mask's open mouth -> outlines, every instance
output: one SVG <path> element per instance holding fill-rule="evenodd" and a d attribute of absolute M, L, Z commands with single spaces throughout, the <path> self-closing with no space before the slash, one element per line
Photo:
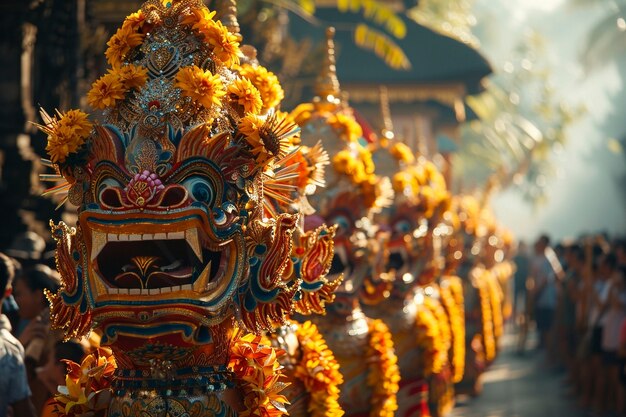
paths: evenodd
<path fill-rule="evenodd" d="M 334 254 L 331 265 L 327 277 L 332 280 L 338 276 L 343 273 L 348 273 L 353 268 L 349 260 L 345 247 L 342 245 L 337 245 L 336 243 L 334 250 Z"/>
<path fill-rule="evenodd" d="M 229 250 L 228 245 L 221 251 L 212 251 L 202 244 L 198 229 L 189 229 L 185 231 L 149 234 L 116 234 L 93 231 L 92 238 L 91 258 L 94 264 L 94 268 L 105 283 L 109 294 L 131 294 L 153 295 L 185 290 L 203 291 L 217 284 L 225 274 Z"/>
<path fill-rule="evenodd" d="M 400 271 L 406 266 L 407 262 L 404 255 L 407 255 L 399 251 L 392 251 L 389 256 L 388 261 L 386 266 L 386 270 L 389 271 L 393 270 L 396 271 Z"/>

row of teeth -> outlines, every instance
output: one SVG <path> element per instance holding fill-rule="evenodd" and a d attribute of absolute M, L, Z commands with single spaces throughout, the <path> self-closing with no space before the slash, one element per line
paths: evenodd
<path fill-rule="evenodd" d="M 137 295 L 156 295 L 174 292 L 179 291 L 192 290 L 193 288 L 191 284 L 187 284 L 185 285 L 178 286 L 159 288 L 150 289 L 124 288 L 108 288 L 107 290 L 108 294 Z"/>
<path fill-rule="evenodd" d="M 197 229 L 189 229 L 184 231 L 164 233 L 146 234 L 118 234 L 93 231 L 92 236 L 91 261 L 95 259 L 106 245 L 109 242 L 132 241 L 168 240 L 186 240 L 201 263 L 203 258 Z"/>

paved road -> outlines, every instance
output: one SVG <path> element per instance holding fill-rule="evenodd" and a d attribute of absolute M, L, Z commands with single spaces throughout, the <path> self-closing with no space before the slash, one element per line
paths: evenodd
<path fill-rule="evenodd" d="M 543 353 L 534 350 L 521 357 L 515 355 L 513 346 L 515 338 L 511 335 L 505 335 L 502 341 L 502 351 L 496 361 L 483 376 L 484 386 L 482 395 L 477 398 L 462 397 L 457 400 L 457 406 L 449 417 L 584 417 L 588 415 L 581 410 L 577 409 L 574 401 L 563 396 L 565 390 L 562 383 L 565 373 L 547 369 Z"/>

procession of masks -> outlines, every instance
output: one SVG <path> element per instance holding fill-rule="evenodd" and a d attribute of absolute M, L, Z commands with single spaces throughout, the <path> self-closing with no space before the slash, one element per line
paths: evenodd
<path fill-rule="evenodd" d="M 77 224 L 51 223 L 62 286 L 58 293 L 47 293 L 52 325 L 70 339 L 96 335 L 99 342 L 81 363 L 69 363 L 66 381 L 55 397 L 59 416 L 161 417 L 240 416 L 369 416 L 375 417 L 444 416 L 452 410 L 457 394 L 479 395 L 481 375 L 496 358 L 504 322 L 511 313 L 509 285 L 513 239 L 496 221 L 485 198 L 451 194 L 440 166 L 398 139 L 390 126 L 367 139 L 337 80 L 332 27 L 327 30 L 326 51 L 311 100 L 286 113 L 280 106 L 285 93 L 275 75 L 264 67 L 224 13 L 209 10 L 201 0 L 150 0 L 128 17 L 107 44 L 108 72 L 93 83 L 86 100 L 93 111 L 43 109 L 38 127 L 48 135 L 49 166 L 57 172 L 59 183 L 51 190 L 79 209 Z"/>

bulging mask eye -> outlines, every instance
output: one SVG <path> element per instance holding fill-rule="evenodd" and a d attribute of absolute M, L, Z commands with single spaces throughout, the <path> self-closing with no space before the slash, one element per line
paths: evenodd
<path fill-rule="evenodd" d="M 329 222 L 331 224 L 335 224 L 338 226 L 337 231 L 337 235 L 344 235 L 348 234 L 351 229 L 351 224 L 350 220 L 346 217 L 341 215 L 338 215 L 330 217 Z"/>
<path fill-rule="evenodd" d="M 206 179 L 198 176 L 195 176 L 185 179 L 182 184 L 187 190 L 189 194 L 195 201 L 200 202 L 206 204 L 210 206 L 214 204 L 215 196 L 215 191 L 211 183 Z"/>
<path fill-rule="evenodd" d="M 409 221 L 402 219 L 403 220 L 398 220 L 394 225 L 393 227 L 395 232 L 399 234 L 406 234 L 410 232 L 411 230 L 411 225 Z"/>

